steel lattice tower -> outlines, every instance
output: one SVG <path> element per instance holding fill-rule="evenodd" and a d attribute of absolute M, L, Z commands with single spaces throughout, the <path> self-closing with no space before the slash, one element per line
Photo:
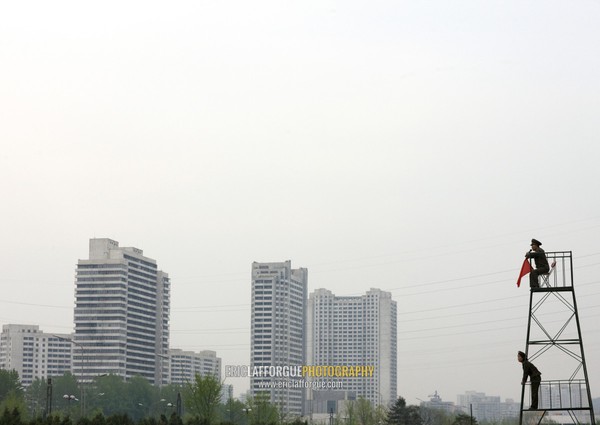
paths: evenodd
<path fill-rule="evenodd" d="M 519 424 L 525 419 L 527 424 L 539 424 L 545 416 L 556 415 L 568 415 L 574 424 L 588 424 L 595 425 L 595 420 L 584 352 L 582 336 L 576 301 L 573 279 L 572 251 L 545 252 L 551 267 L 550 274 L 540 275 L 540 288 L 532 289 L 530 293 L 529 313 L 526 340 L 526 352 L 528 359 L 535 363 L 542 374 L 542 381 L 540 386 L 538 410 L 524 409 L 524 400 L 531 400 L 531 387 L 529 381 L 522 388 Z"/>

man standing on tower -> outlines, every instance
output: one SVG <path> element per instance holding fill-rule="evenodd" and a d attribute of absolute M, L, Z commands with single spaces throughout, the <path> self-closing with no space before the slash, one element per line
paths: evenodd
<path fill-rule="evenodd" d="M 536 269 L 532 269 L 530 272 L 530 286 L 533 290 L 533 288 L 539 288 L 539 283 L 538 276 L 541 274 L 545 274 L 549 273 L 550 269 L 546 255 L 544 250 L 540 247 L 542 243 L 536 239 L 532 239 L 531 244 L 531 250 L 525 254 L 525 257 L 529 259 L 533 259 L 535 263 Z"/>
<path fill-rule="evenodd" d="M 531 404 L 530 409 L 534 410 L 538 409 L 538 397 L 539 389 L 541 382 L 541 374 L 537 368 L 530 362 L 529 362 L 525 353 L 521 351 L 518 351 L 518 361 L 522 363 L 523 371 L 523 376 L 522 380 L 521 385 L 525 385 L 525 384 L 529 376 L 531 383 Z"/>

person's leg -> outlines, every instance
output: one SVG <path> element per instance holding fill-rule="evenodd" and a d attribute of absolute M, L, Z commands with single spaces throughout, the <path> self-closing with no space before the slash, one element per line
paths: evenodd
<path fill-rule="evenodd" d="M 533 288 L 539 288 L 538 271 L 536 270 L 531 270 L 529 274 L 530 276 L 530 287 Z"/>
<path fill-rule="evenodd" d="M 531 382 L 531 396 L 532 398 L 531 409 L 538 409 L 538 396 L 540 384 L 540 381 L 535 380 Z"/>
<path fill-rule="evenodd" d="M 548 274 L 549 272 L 549 267 L 541 267 L 536 269 L 536 272 L 538 276 Z M 544 282 L 542 278 L 542 280 L 542 285 Z M 540 284 L 539 282 L 538 284 Z"/>

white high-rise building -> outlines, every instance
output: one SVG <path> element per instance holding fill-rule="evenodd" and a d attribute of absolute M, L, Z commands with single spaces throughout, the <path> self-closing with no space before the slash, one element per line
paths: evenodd
<path fill-rule="evenodd" d="M 256 262 L 252 263 L 251 342 L 251 367 L 303 366 L 305 359 L 305 320 L 307 296 L 307 268 L 291 269 L 291 261 L 280 262 L 260 263 Z M 285 413 L 299 416 L 303 414 L 304 396 L 304 389 L 277 384 L 277 378 L 264 377 L 251 377 L 250 383 L 252 395 L 255 396 L 259 393 L 266 393 L 270 395 L 270 401 L 276 405 Z"/>
<path fill-rule="evenodd" d="M 205 350 L 198 353 L 191 351 L 184 351 L 180 349 L 169 349 L 170 365 L 170 383 L 175 384 L 184 384 L 194 382 L 196 374 L 203 376 L 211 375 L 215 377 L 219 380 L 221 379 L 221 358 L 217 357 L 215 351 Z"/>
<path fill-rule="evenodd" d="M 391 299 L 391 293 L 372 288 L 363 296 L 335 296 L 330 290 L 318 289 L 310 294 L 308 302 L 307 327 L 307 365 L 323 366 L 372 367 L 373 377 L 365 376 L 346 377 L 331 379 L 344 391 L 371 401 L 375 405 L 389 405 L 397 399 L 397 303 Z M 308 393 L 308 400 L 316 400 L 313 394 Z"/>
<path fill-rule="evenodd" d="M 144 377 L 152 384 L 163 385 L 169 383 L 168 370 L 170 286 L 169 276 L 158 269 L 156 261 L 144 256 L 142 250 L 131 247 L 119 247 L 118 242 L 105 238 L 89 240 L 89 259 L 78 261 L 76 273 L 76 303 L 74 317 L 75 324 L 73 370 L 85 369 L 84 380 L 89 381 L 102 374 L 115 374 L 127 379 L 137 375 Z"/>
<path fill-rule="evenodd" d="M 0 336 L 0 369 L 15 370 L 19 375 L 20 381 L 23 386 L 29 386 L 36 378 L 43 379 L 55 376 L 61 376 L 66 372 L 72 372 L 78 377 L 77 371 L 71 371 L 72 345 L 68 340 L 73 336 L 68 334 L 54 335 L 42 332 L 37 325 L 4 324 Z"/>

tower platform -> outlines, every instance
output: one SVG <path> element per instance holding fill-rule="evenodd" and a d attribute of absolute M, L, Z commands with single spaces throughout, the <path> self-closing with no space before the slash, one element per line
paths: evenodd
<path fill-rule="evenodd" d="M 550 273 L 539 276 L 540 288 L 531 288 L 525 351 L 528 358 L 542 372 L 542 381 L 540 385 L 538 409 L 533 410 L 528 408 L 531 403 L 531 386 L 529 381 L 522 388 L 519 424 L 540 424 L 544 418 L 556 420 L 557 417 L 563 417 L 560 423 L 587 424 L 595 425 L 595 420 L 584 352 L 583 342 L 574 288 L 572 255 L 572 251 L 545 252 L 551 265 Z"/>

